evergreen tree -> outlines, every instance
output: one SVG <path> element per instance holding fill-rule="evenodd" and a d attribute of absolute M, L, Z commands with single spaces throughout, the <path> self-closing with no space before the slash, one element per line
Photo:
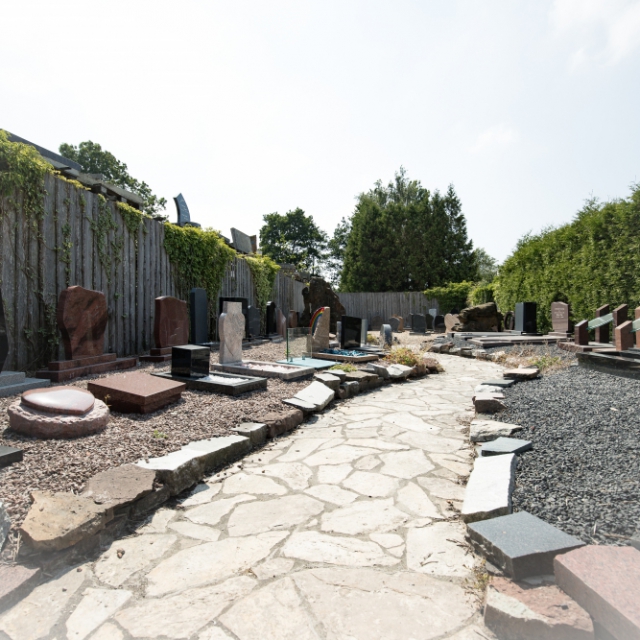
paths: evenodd
<path fill-rule="evenodd" d="M 328 279 L 334 288 L 339 288 L 344 261 L 345 252 L 348 239 L 351 229 L 350 221 L 343 217 L 336 227 L 332 238 L 328 241 L 327 246 L 328 251 L 327 253 L 325 266 L 328 273 Z"/>
<path fill-rule="evenodd" d="M 459 200 L 452 185 L 443 196 L 437 191 L 432 194 L 416 180 L 409 180 L 402 167 L 393 180 L 385 187 L 379 180 L 372 190 L 359 196 L 351 222 L 351 230 L 347 243 L 342 274 L 341 286 L 343 291 L 418 291 L 452 282 L 475 279 L 477 271 L 472 243 L 467 236 L 466 223 Z"/>

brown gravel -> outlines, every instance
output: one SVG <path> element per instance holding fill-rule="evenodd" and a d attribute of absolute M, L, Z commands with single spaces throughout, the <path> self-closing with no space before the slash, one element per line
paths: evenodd
<path fill-rule="evenodd" d="M 71 491 L 79 493 L 88 479 L 100 471 L 147 457 L 157 457 L 177 450 L 188 442 L 231 433 L 230 429 L 242 422 L 255 420 L 267 412 L 283 412 L 287 409 L 280 400 L 294 395 L 310 382 L 284 382 L 277 379 L 268 379 L 268 389 L 248 393 L 235 397 L 196 391 L 186 391 L 179 402 L 154 413 L 145 415 L 112 412 L 111 421 L 104 432 L 71 440 L 39 440 L 18 435 L 10 431 L 6 409 L 18 397 L 0 398 L 0 444 L 24 449 L 24 461 L 0 470 L 0 501 L 4 502 L 15 529 L 21 524 L 31 504 L 30 492 L 34 490 Z M 284 358 L 285 345 L 268 343 L 245 350 L 247 359 L 276 360 Z M 167 364 L 143 363 L 139 371 L 170 370 Z M 90 379 L 103 378 L 109 375 L 87 377 L 66 383 L 85 388 Z M 212 352 L 211 363 L 218 362 L 218 352 Z"/>

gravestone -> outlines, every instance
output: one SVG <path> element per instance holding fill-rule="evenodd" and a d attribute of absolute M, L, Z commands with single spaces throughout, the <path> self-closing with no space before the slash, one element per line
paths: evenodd
<path fill-rule="evenodd" d="M 636 331 L 638 332 L 635 332 L 635 347 L 636 349 L 640 349 L 640 331 Z M 640 320 L 640 307 L 636 307 L 634 315 L 636 320 Z"/>
<path fill-rule="evenodd" d="M 577 345 L 581 345 L 585 346 L 589 344 L 588 321 L 584 320 L 575 324 L 574 331 L 574 343 Z"/>
<path fill-rule="evenodd" d="M 383 324 L 380 330 L 379 346 L 382 347 L 388 346 L 392 346 L 393 342 L 392 327 L 388 324 Z"/>
<path fill-rule="evenodd" d="M 250 254 L 254 253 L 252 244 L 251 237 L 244 233 L 232 227 L 231 230 L 232 240 L 235 250 L 239 253 L 246 254 Z"/>
<path fill-rule="evenodd" d="M 444 316 L 440 315 L 436 315 L 434 319 L 434 329 L 437 331 L 444 331 L 445 327 L 445 320 Z"/>
<path fill-rule="evenodd" d="M 395 315 L 391 317 L 398 319 L 398 325 L 397 332 L 403 332 L 404 330 L 404 318 L 399 315 Z"/>
<path fill-rule="evenodd" d="M 245 318 L 242 312 L 242 306 L 240 302 L 225 302 L 219 321 L 220 344 L 219 359 L 220 364 L 234 363 L 242 361 L 242 340 L 245 333 Z"/>
<path fill-rule="evenodd" d="M 250 338 L 255 338 L 261 335 L 261 309 L 253 306 L 249 306 L 247 310 L 248 333 Z"/>
<path fill-rule="evenodd" d="M 0 290 L 0 372 L 2 371 L 5 362 L 8 356 L 9 346 L 6 325 L 6 321 L 4 313 L 4 307 L 2 297 L 2 293 Z"/>
<path fill-rule="evenodd" d="M 313 352 L 325 350 L 329 348 L 330 318 L 330 307 L 324 307 L 319 309 L 313 314 L 311 323 L 312 339 L 312 348 Z"/>
<path fill-rule="evenodd" d="M 614 335 L 616 351 L 626 351 L 634 346 L 634 339 L 632 333 L 632 321 L 626 321 L 614 328 Z"/>
<path fill-rule="evenodd" d="M 434 316 L 427 314 L 426 313 L 425 318 L 427 330 L 433 331 L 435 327 L 434 326 Z"/>
<path fill-rule="evenodd" d="M 379 331 L 382 327 L 383 323 L 383 319 L 380 315 L 376 315 L 372 318 L 371 325 L 371 330 L 374 331 Z"/>
<path fill-rule="evenodd" d="M 266 335 L 272 335 L 277 333 L 276 316 L 276 304 L 272 301 L 268 301 L 266 309 Z"/>
<path fill-rule="evenodd" d="M 249 301 L 247 298 L 239 297 L 219 297 L 219 302 L 218 317 L 223 311 L 223 306 L 225 302 L 240 302 L 242 305 L 242 312 L 245 317 L 245 338 L 249 338 L 248 327 L 248 315 Z"/>
<path fill-rule="evenodd" d="M 628 320 L 628 304 L 623 304 L 613 310 L 612 314 L 613 316 L 613 327 L 614 329 Z"/>
<path fill-rule="evenodd" d="M 606 324 L 602 326 L 595 328 L 595 342 L 602 343 L 609 343 L 610 339 L 610 333 L 609 326 L 610 325 Z M 602 317 L 609 314 L 609 304 L 602 306 L 596 310 L 595 315 L 596 318 Z"/>
<path fill-rule="evenodd" d="M 191 378 L 197 378 L 204 377 L 209 375 L 210 349 L 207 347 L 189 344 L 175 347 L 172 348 L 172 361 L 171 374 L 177 376 Z"/>
<path fill-rule="evenodd" d="M 72 286 L 61 292 L 57 309 L 57 322 L 60 330 L 66 358 L 70 360 L 84 357 L 97 356 L 104 354 L 104 335 L 108 319 L 108 313 L 106 299 L 102 292 L 89 290 L 79 286 Z"/>
<path fill-rule="evenodd" d="M 177 225 L 183 227 L 188 226 L 200 227 L 201 225 L 197 223 L 191 221 L 190 217 L 190 213 L 188 207 L 184 198 L 181 192 L 178 196 L 174 197 L 174 201 L 176 205 L 178 221 L 177 219 Z"/>
<path fill-rule="evenodd" d="M 189 343 L 189 326 L 187 305 L 186 302 L 171 296 L 163 296 L 155 299 L 154 336 L 156 347 L 160 349 Z"/>
<path fill-rule="evenodd" d="M 290 310 L 289 312 L 288 319 L 288 327 L 291 328 L 297 328 L 298 326 L 298 312 L 294 310 Z"/>
<path fill-rule="evenodd" d="M 550 335 L 561 337 L 568 337 L 571 332 L 570 309 L 569 304 L 562 302 L 553 302 L 551 305 L 551 315 L 553 331 Z"/>
<path fill-rule="evenodd" d="M 515 314 L 515 331 L 518 332 L 528 334 L 537 334 L 537 303 L 533 302 L 522 302 L 516 303 Z"/>
<path fill-rule="evenodd" d="M 391 327 L 391 330 L 396 333 L 399 331 L 399 327 L 400 323 L 399 319 L 393 316 L 392 317 L 388 319 L 386 324 Z"/>
<path fill-rule="evenodd" d="M 362 338 L 362 328 L 363 320 L 359 318 L 342 315 L 341 324 L 340 345 L 342 349 L 357 349 L 360 347 Z"/>
<path fill-rule="evenodd" d="M 201 288 L 193 288 L 190 292 L 190 341 L 192 344 L 201 345 L 209 342 L 209 317 L 207 295 L 205 290 Z"/>
<path fill-rule="evenodd" d="M 276 321 L 277 333 L 283 337 L 283 339 L 286 339 L 287 321 L 286 317 L 278 307 L 276 310 Z"/>
<path fill-rule="evenodd" d="M 361 333 L 360 342 L 361 346 L 367 346 L 368 340 L 367 341 L 368 335 L 368 320 L 366 319 L 362 319 L 361 328 Z"/>
<path fill-rule="evenodd" d="M 426 333 L 427 327 L 427 320 L 425 315 L 419 314 L 411 314 L 411 326 L 412 332 L 417 333 Z"/>

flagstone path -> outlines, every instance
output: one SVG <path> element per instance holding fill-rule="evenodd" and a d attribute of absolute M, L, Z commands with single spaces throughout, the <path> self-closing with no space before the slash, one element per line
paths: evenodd
<path fill-rule="evenodd" d="M 482 625 L 473 569 L 477 561 L 464 540 L 464 527 L 455 515 L 465 489 L 455 481 L 470 472 L 472 453 L 460 419 L 471 419 L 473 388 L 482 381 L 496 376 L 500 368 L 491 363 L 440 355 L 446 373 L 383 388 L 356 398 L 316 417 L 296 431 L 246 458 L 232 469 L 201 484 L 178 507 L 161 509 L 133 536 L 116 541 L 96 562 L 68 569 L 41 586 L 0 618 L 0 637 L 13 640 L 62 639 L 120 640 L 126 638 L 182 638 L 196 640 L 377 640 L 426 640 L 432 638 L 475 640 L 494 637 Z"/>

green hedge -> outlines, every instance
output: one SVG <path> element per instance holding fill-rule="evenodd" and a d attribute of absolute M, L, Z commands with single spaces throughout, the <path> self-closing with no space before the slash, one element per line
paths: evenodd
<path fill-rule="evenodd" d="M 625 302 L 633 310 L 640 302 L 640 184 L 633 186 L 630 197 L 601 204 L 594 200 L 588 202 L 571 223 L 555 229 L 547 229 L 536 235 L 527 235 L 519 241 L 515 251 L 501 267 L 496 285 L 496 299 L 500 308 L 504 312 L 514 309 L 517 302 L 534 301 L 538 303 L 538 330 L 545 331 L 551 327 L 550 306 L 553 301 L 567 301 L 571 306 L 573 320 L 593 319 L 595 309 L 609 303 L 612 309 Z"/>
<path fill-rule="evenodd" d="M 470 292 L 474 288 L 475 284 L 469 281 L 465 281 L 457 283 L 450 283 L 444 286 L 430 288 L 424 291 L 424 295 L 430 299 L 437 299 L 440 311 L 443 315 L 449 313 L 452 309 L 456 308 L 460 310 L 466 307 Z"/>

